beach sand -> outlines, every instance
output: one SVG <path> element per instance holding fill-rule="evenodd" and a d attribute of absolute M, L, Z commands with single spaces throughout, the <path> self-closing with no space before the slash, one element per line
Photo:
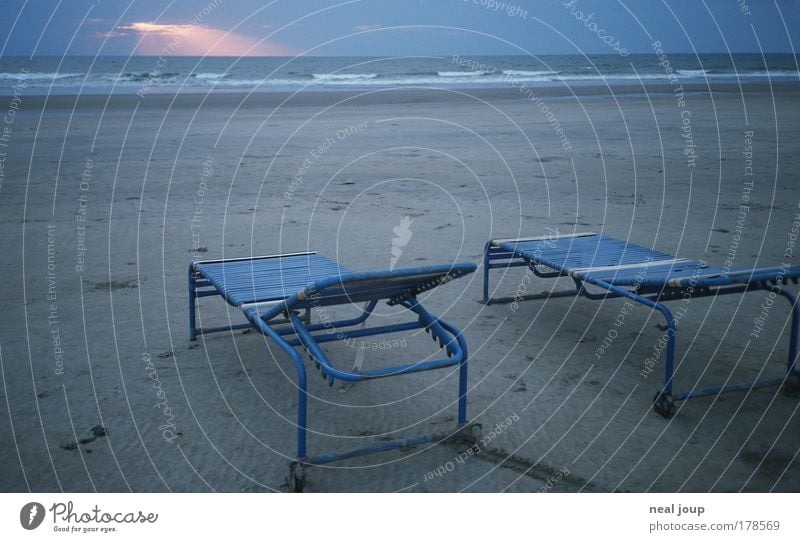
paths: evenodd
<path fill-rule="evenodd" d="M 282 491 L 294 445 L 295 379 L 290 360 L 258 334 L 237 331 L 188 339 L 186 273 L 191 260 L 316 250 L 360 271 L 390 267 L 395 230 L 407 216 L 409 234 L 395 241 L 397 267 L 480 259 L 489 238 L 597 231 L 686 257 L 736 265 L 797 263 L 784 255 L 800 201 L 800 86 L 754 84 L 687 87 L 683 105 L 670 86 L 557 88 L 457 90 L 415 89 L 373 91 L 189 95 L 23 97 L 6 139 L 0 200 L 2 290 L 0 487 L 2 491 Z M 660 317 L 639 306 L 622 315 L 623 302 L 562 298 L 509 305 L 482 305 L 480 271 L 424 294 L 426 307 L 462 328 L 470 348 L 469 413 L 486 431 L 511 418 L 480 455 L 457 461 L 463 447 L 444 445 L 386 453 L 311 470 L 307 491 L 800 491 L 799 399 L 774 388 L 687 401 L 671 421 L 653 414 L 651 400 L 661 385 L 663 354 L 650 374 L 641 375 L 662 334 Z M 457 377 L 442 371 L 331 388 L 310 367 L 310 453 L 348 449 L 371 439 L 444 431 L 454 425 Z M 758 338 L 751 336 L 765 293 L 691 300 L 678 327 L 676 388 L 783 375 L 789 340 L 789 304 L 776 301 Z M 366 365 L 421 358 L 436 352 L 428 336 L 406 333 L 400 342 L 367 345 Z M 205 298 L 199 311 L 203 324 L 241 322 L 241 314 L 217 298 Z M 524 270 L 493 271 L 497 294 L 511 295 L 523 284 Z M 332 344 L 325 349 L 345 367 L 353 361 L 358 345 Z M 747 177 L 744 151 L 752 144 L 752 177 Z M 553 288 L 551 283 L 533 281 L 529 291 Z M 394 308 L 381 307 L 382 320 L 392 321 Z M 12 100 L 0 96 L 0 111 Z"/>

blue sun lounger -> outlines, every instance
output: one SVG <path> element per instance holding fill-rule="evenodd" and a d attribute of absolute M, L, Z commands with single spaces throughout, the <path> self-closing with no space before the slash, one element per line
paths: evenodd
<path fill-rule="evenodd" d="M 302 491 L 306 467 L 370 454 L 453 438 L 470 438 L 481 430 L 477 424 L 468 426 L 466 409 L 467 379 L 467 345 L 459 329 L 429 313 L 418 301 L 417 296 L 451 280 L 473 272 L 477 266 L 472 263 L 459 263 L 369 272 L 353 272 L 337 262 L 313 251 L 257 257 L 193 262 L 189 267 L 189 329 L 192 341 L 200 334 L 236 329 L 253 328 L 274 341 L 293 361 L 296 369 L 298 395 L 296 460 L 290 466 L 289 484 L 292 490 Z M 350 382 L 397 376 L 418 372 L 457 366 L 459 371 L 457 428 L 451 433 L 410 438 L 385 442 L 350 452 L 308 456 L 306 449 L 307 421 L 307 392 L 306 369 L 296 347 L 302 347 L 331 386 L 336 379 Z M 331 360 L 321 347 L 321 343 L 424 328 L 446 353 L 442 358 L 360 371 L 341 369 Z M 197 298 L 218 295 L 243 312 L 248 323 L 200 329 L 196 322 Z M 415 319 L 404 323 L 367 327 L 363 326 L 380 300 L 408 309 Z M 311 323 L 311 310 L 330 306 L 362 304 L 360 315 L 349 319 Z"/>
<path fill-rule="evenodd" d="M 659 311 L 667 321 L 666 356 L 663 387 L 654 397 L 654 410 L 668 419 L 675 413 L 675 401 L 728 392 L 782 384 L 793 389 L 800 385 L 797 362 L 800 309 L 794 294 L 779 286 L 790 281 L 797 283 L 800 272 L 800 266 L 763 267 L 759 268 L 708 266 L 705 262 L 689 260 L 606 236 L 592 233 L 554 234 L 539 237 L 493 240 L 486 244 L 483 259 L 483 299 L 486 304 L 579 295 L 595 300 L 624 297 Z M 784 297 L 791 303 L 792 318 L 787 373 L 781 378 L 683 391 L 673 396 L 674 355 L 676 323 L 671 312 L 662 302 L 728 294 L 739 294 L 757 290 L 765 290 Z M 572 277 L 575 289 L 536 294 L 519 293 L 514 297 L 490 298 L 488 273 L 491 269 L 527 266 L 535 276 L 543 278 Z M 586 285 L 597 287 L 589 291 Z"/>

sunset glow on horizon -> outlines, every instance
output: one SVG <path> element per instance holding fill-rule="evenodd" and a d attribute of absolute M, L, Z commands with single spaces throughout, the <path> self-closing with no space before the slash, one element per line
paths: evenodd
<path fill-rule="evenodd" d="M 121 25 L 116 28 L 123 31 L 133 31 L 139 33 L 141 37 L 140 43 L 136 46 L 135 53 L 149 55 L 210 56 L 290 56 L 296 53 L 281 45 L 240 34 L 202 25 L 192 24 L 175 24 L 138 21 L 130 24 Z"/>

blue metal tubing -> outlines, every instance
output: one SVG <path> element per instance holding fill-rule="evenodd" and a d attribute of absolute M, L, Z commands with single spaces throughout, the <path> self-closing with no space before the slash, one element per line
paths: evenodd
<path fill-rule="evenodd" d="M 539 300 L 563 297 L 574 297 L 579 294 L 577 290 L 560 290 L 562 291 L 549 292 L 545 292 L 537 294 L 529 294 L 517 296 L 493 297 L 486 303 L 487 305 L 500 304 L 505 304 L 522 301 Z"/>
<path fill-rule="evenodd" d="M 341 453 L 325 454 L 302 459 L 305 464 L 321 465 L 347 459 L 429 443 L 443 441 L 456 435 L 460 429 L 466 425 L 467 421 L 466 399 L 467 395 L 467 346 L 462 334 L 458 328 L 442 320 L 437 320 L 418 303 L 408 303 L 408 308 L 425 317 L 426 320 L 437 322 L 451 334 L 455 337 L 464 355 L 459 362 L 459 383 L 458 416 L 457 428 L 453 433 L 414 437 L 406 439 L 401 439 L 369 446 L 359 449 Z"/>
<path fill-rule="evenodd" d="M 787 375 L 797 372 L 798 339 L 798 335 L 800 331 L 800 309 L 796 295 L 777 286 L 771 286 L 773 292 L 786 298 L 791 303 L 792 318 L 789 353 L 787 367 Z"/>
<path fill-rule="evenodd" d="M 322 322 L 315 324 L 307 324 L 306 329 L 310 331 L 317 331 L 323 329 L 336 329 L 342 327 L 349 327 L 361 324 L 372 314 L 377 304 L 378 300 L 372 300 L 362 311 L 360 315 L 351 319 L 340 320 L 327 323 Z M 280 335 L 294 334 L 293 328 L 291 326 L 275 329 Z"/>
<path fill-rule="evenodd" d="M 535 275 L 541 278 L 552 278 L 568 276 L 568 274 L 558 270 L 548 272 L 538 271 L 538 263 L 534 261 L 523 252 L 510 252 L 501 248 L 489 246 L 487 251 L 484 255 L 485 260 L 489 261 L 487 267 L 491 269 L 498 268 L 523 267 L 524 266 L 531 268 Z M 504 260 L 500 263 L 491 263 L 492 260 Z M 488 279 L 485 273 L 485 279 Z"/>
<path fill-rule="evenodd" d="M 404 323 L 370 327 L 371 328 L 343 331 L 333 331 L 322 334 L 316 334 L 310 336 L 318 343 L 330 342 L 358 337 L 394 333 L 424 327 L 417 321 Z M 287 342 L 293 346 L 299 346 L 303 344 L 299 339 L 287 339 Z M 282 335 L 287 335 L 286 330 L 282 329 Z"/>
<path fill-rule="evenodd" d="M 210 282 L 202 278 L 198 278 L 195 273 L 193 264 L 189 264 L 188 273 L 189 311 L 189 336 L 192 341 L 196 340 L 197 335 L 231 329 L 241 329 L 249 327 L 249 324 L 232 327 L 224 327 L 205 329 L 198 329 L 196 326 L 196 298 L 215 296 L 221 295 Z"/>
<path fill-rule="evenodd" d="M 289 315 L 298 338 L 317 362 L 324 366 L 330 381 L 335 377 L 347 381 L 352 381 L 398 375 L 436 369 L 459 364 L 458 429 L 466 424 L 467 370 L 467 345 L 459 329 L 443 320 L 436 319 L 414 300 L 402 303 L 410 310 L 414 312 L 420 317 L 419 321 L 391 326 L 380 326 L 364 330 L 370 335 L 386 333 L 385 328 L 412 326 L 415 328 L 428 327 L 441 344 L 443 340 L 448 340 L 445 345 L 453 357 L 414 364 L 410 364 L 356 374 L 343 372 L 335 369 L 317 343 L 320 337 L 313 337 L 304 323 L 294 312 Z M 321 455 L 310 458 L 306 458 L 307 420 L 307 391 L 306 372 L 299 354 L 292 346 L 292 341 L 288 341 L 261 318 L 255 309 L 245 309 L 244 314 L 260 332 L 274 340 L 292 359 L 295 365 L 298 378 L 297 458 L 303 462 L 318 465 L 349 458 L 431 442 L 441 437 L 435 436 L 424 436 L 378 444 L 349 452 Z"/>
<path fill-rule="evenodd" d="M 212 283 L 205 279 L 196 277 L 193 264 L 189 264 L 188 275 L 189 309 L 189 337 L 191 341 L 194 341 L 198 335 L 218 332 L 252 328 L 251 323 L 235 324 L 231 325 L 199 329 L 196 326 L 196 309 L 197 299 L 203 297 L 220 296 L 219 291 L 214 287 Z"/>
<path fill-rule="evenodd" d="M 195 283 L 193 273 L 193 264 L 190 264 L 188 270 L 188 281 L 189 303 L 189 334 L 192 341 L 196 339 L 196 294 Z"/>
<path fill-rule="evenodd" d="M 441 321 L 439 322 L 455 336 L 463 353 L 463 355 L 459 361 L 459 387 L 458 410 L 458 425 L 463 427 L 467 422 L 467 391 L 468 369 L 468 362 L 467 344 L 460 330 L 456 327 L 447 322 Z"/>
<path fill-rule="evenodd" d="M 197 335 L 204 335 L 210 333 L 217 333 L 221 331 L 234 331 L 240 329 L 250 329 L 254 327 L 252 323 L 248 322 L 244 324 L 231 324 L 226 326 L 210 327 L 205 327 L 201 329 L 194 328 L 194 307 L 190 304 L 189 313 L 189 339 L 194 341 Z M 373 301 L 364 311 L 360 316 L 347 320 L 339 320 L 335 322 L 323 323 L 307 325 L 306 328 L 310 330 L 315 331 L 320 329 L 331 328 L 335 329 L 344 327 L 355 326 L 365 321 L 375 308 L 377 301 Z M 281 335 L 286 335 L 295 334 L 291 326 L 280 327 L 274 330 Z M 202 297 L 219 294 L 210 292 L 196 292 L 194 297 Z M 351 335 L 355 332 L 330 332 L 333 333 L 345 333 L 347 338 L 361 335 Z M 321 342 L 337 339 L 317 338 Z M 294 346 L 300 344 L 293 341 L 288 342 Z M 189 290 L 189 296 L 191 297 L 192 289 L 190 285 Z M 403 331 L 401 328 L 394 331 Z M 385 333 L 391 333 L 391 331 L 385 331 Z"/>
<path fill-rule="evenodd" d="M 491 243 L 487 242 L 485 246 L 483 257 L 483 302 L 484 304 L 488 303 L 489 299 L 489 273 L 490 255 Z"/>
<path fill-rule="evenodd" d="M 254 309 L 246 309 L 244 314 L 260 332 L 274 340 L 278 346 L 288 354 L 294 363 L 298 381 L 297 443 L 296 458 L 302 458 L 306 456 L 307 425 L 307 381 L 305 368 L 298 352 L 262 320 Z"/>
<path fill-rule="evenodd" d="M 783 377 L 776 379 L 768 379 L 752 382 L 739 383 L 720 387 L 707 387 L 696 390 L 692 390 L 681 392 L 675 397 L 675 400 L 682 400 L 739 391 L 743 391 L 765 387 L 772 387 L 781 385 L 784 381 Z"/>
<path fill-rule="evenodd" d="M 665 366 L 664 387 L 662 392 L 671 395 L 674 369 L 674 357 L 675 327 L 674 320 L 669 310 L 663 304 L 599 280 L 588 280 L 590 282 L 623 296 L 658 310 L 666 317 L 668 328 L 668 339 Z M 792 305 L 792 319 L 789 350 L 787 366 L 787 376 L 796 371 L 798 347 L 798 333 L 800 329 L 800 308 L 795 295 L 777 286 L 768 287 L 763 285 L 759 285 L 754 287 L 750 286 L 748 290 L 770 290 L 786 298 Z M 684 400 L 692 398 L 780 385 L 785 379 L 771 379 L 733 384 L 725 386 L 707 387 L 696 390 L 689 390 L 678 393 L 674 400 Z M 698 297 L 718 295 L 742 291 L 738 288 L 727 290 L 718 290 L 702 294 Z"/>
<path fill-rule="evenodd" d="M 403 364 L 391 367 L 370 370 L 359 373 L 352 373 L 340 370 L 334 367 L 324 352 L 319 346 L 312 335 L 308 332 L 300 319 L 293 312 L 290 316 L 298 338 L 318 364 L 324 366 L 330 383 L 336 378 L 345 381 L 358 381 L 437 369 L 454 365 L 460 361 L 463 355 L 460 347 L 456 349 L 453 358 L 445 358 L 410 364 Z"/>
<path fill-rule="evenodd" d="M 707 286 L 724 286 L 744 281 L 752 283 L 764 283 L 768 281 L 774 281 L 777 274 L 781 272 L 782 268 L 766 268 L 755 270 L 743 270 L 735 272 L 725 273 L 718 276 L 701 278 L 696 284 Z M 796 277 L 790 276 L 786 276 L 783 281 L 796 280 Z M 688 282 L 691 278 L 684 278 L 681 282 Z"/>
<path fill-rule="evenodd" d="M 461 426 L 467 423 L 467 412 L 466 408 L 467 390 L 468 368 L 468 353 L 467 344 L 460 329 L 446 321 L 436 318 L 425 310 L 418 302 L 414 301 L 413 303 L 407 303 L 408 308 L 418 314 L 427 321 L 433 322 L 432 333 L 434 328 L 440 326 L 456 339 L 461 355 L 453 354 L 458 359 L 459 367 L 459 388 L 458 411 L 458 425 Z M 448 344 L 448 354 L 450 347 L 452 343 Z"/>
<path fill-rule="evenodd" d="M 692 293 L 682 289 L 675 290 L 662 288 L 658 291 L 654 291 L 647 289 L 641 293 L 644 297 L 661 302 L 682 299 L 688 297 L 694 298 L 709 297 L 714 297 L 727 294 L 744 293 L 759 289 L 763 289 L 762 285 L 741 285 L 743 286 L 710 288 L 696 288 Z"/>
<path fill-rule="evenodd" d="M 280 274 L 282 288 L 270 286 L 271 275 L 282 269 L 281 264 L 260 267 L 268 280 L 255 281 L 253 269 L 238 265 L 230 274 L 218 269 L 202 269 L 193 265 L 189 268 L 190 338 L 205 331 L 230 328 L 197 329 L 195 320 L 196 298 L 208 295 L 220 295 L 232 305 L 240 307 L 252 327 L 271 339 L 290 356 L 296 368 L 298 393 L 296 458 L 307 463 L 307 376 L 301 355 L 293 346 L 303 346 L 319 365 L 331 384 L 337 378 L 347 381 L 353 381 L 412 373 L 459 365 L 459 431 L 466 420 L 467 362 L 466 343 L 458 329 L 432 316 L 416 302 L 416 295 L 476 270 L 475 264 L 466 262 L 443 265 L 359 273 L 346 271 L 338 264 L 322 257 L 315 257 L 314 261 L 295 260 L 295 255 L 290 255 L 295 272 L 287 274 L 290 286 L 301 288 L 296 293 L 274 304 L 259 315 L 258 302 L 276 299 L 287 287 Z M 361 336 L 382 334 L 425 327 L 446 351 L 447 358 L 366 371 L 358 374 L 340 371 L 333 366 L 318 343 Z M 338 331 L 336 327 L 350 327 L 363 323 L 371 314 L 380 299 L 386 299 L 389 304 L 401 304 L 416 314 L 418 319 L 411 322 L 344 331 Z M 350 303 L 364 300 L 367 305 L 357 317 L 332 322 L 308 323 L 299 316 L 298 311 L 326 305 Z M 311 463 L 323 463 L 431 441 L 436 437 L 426 436 L 379 444 L 344 454 L 330 454 L 312 458 Z M 272 327 L 286 322 L 277 320 L 280 315 L 288 319 L 290 326 Z M 330 270 L 335 265 L 336 273 Z M 299 286 L 303 282 L 308 286 Z"/>
<path fill-rule="evenodd" d="M 514 297 L 489 298 L 489 269 L 519 267 L 528 267 L 538 278 L 554 278 L 570 276 L 562 271 L 545 272 L 539 270 L 537 263 L 532 261 L 521 253 L 513 252 L 497 247 L 493 247 L 490 243 L 486 243 L 483 258 L 483 303 L 487 305 L 493 303 L 507 303 L 518 299 Z M 553 297 L 575 296 L 578 291 L 566 290 L 544 294 L 534 294 L 521 297 L 518 300 L 542 299 Z M 503 260 L 503 263 L 492 263 L 493 260 Z"/>
<path fill-rule="evenodd" d="M 594 293 L 587 290 L 582 282 L 576 281 L 579 285 L 578 290 L 579 295 L 591 300 L 598 300 L 615 299 L 624 296 L 615 292 L 608 291 L 601 293 Z"/>
<path fill-rule="evenodd" d="M 197 290 L 201 287 L 196 281 L 195 286 L 195 297 L 199 298 L 203 297 L 220 296 L 219 292 L 216 290 Z M 209 287 L 212 287 L 209 283 Z"/>
<path fill-rule="evenodd" d="M 795 295 L 778 287 L 791 281 L 797 283 L 800 278 L 800 266 L 785 265 L 752 269 L 747 267 L 728 268 L 709 266 L 705 262 L 680 259 L 671 254 L 605 236 L 586 233 L 552 240 L 544 248 L 538 239 L 499 241 L 486 244 L 484 259 L 484 302 L 488 301 L 488 269 L 493 267 L 492 260 L 512 261 L 515 257 L 528 260 L 535 272 L 538 265 L 561 272 L 555 276 L 572 275 L 580 295 L 595 300 L 624 297 L 660 311 L 667 321 L 667 345 L 663 389 L 656 397 L 658 413 L 668 412 L 671 407 L 660 402 L 665 397 L 670 400 L 673 387 L 676 322 L 663 302 L 689 297 L 704 297 L 747 292 L 755 290 L 767 290 L 784 297 L 792 304 L 792 325 L 786 376 L 798 375 L 798 342 L 800 338 L 800 309 Z M 780 381 L 764 380 L 754 382 L 682 392 L 678 395 L 677 400 L 769 385 Z M 590 292 L 585 288 L 588 283 L 604 289 L 603 293 Z"/>
<path fill-rule="evenodd" d="M 418 315 L 422 326 L 426 327 L 433 337 L 438 340 L 441 347 L 447 349 L 448 355 L 461 355 L 459 348 L 465 357 L 467 352 L 463 347 L 466 343 L 458 341 L 458 334 L 461 333 L 457 330 L 451 333 L 444 328 L 445 321 L 438 319 L 427 311 L 416 300 L 403 302 L 404 306 Z M 453 344 L 453 338 L 456 338 L 456 345 Z"/>
<path fill-rule="evenodd" d="M 474 263 L 462 262 L 450 265 L 439 265 L 397 269 L 386 271 L 356 272 L 345 273 L 320 279 L 271 307 L 261 317 L 267 321 L 282 313 L 286 314 L 298 308 L 313 307 L 325 304 L 338 304 L 355 301 L 346 293 L 335 293 L 336 298 L 332 301 L 325 290 L 348 286 L 356 288 L 364 284 L 383 284 L 374 287 L 372 292 L 363 290 L 360 295 L 369 297 L 363 300 L 388 299 L 395 293 L 387 288 L 403 279 L 413 282 L 417 282 L 421 292 L 439 285 L 443 282 L 473 272 L 477 267 Z M 398 290 L 407 290 L 405 286 Z"/>
<path fill-rule="evenodd" d="M 454 435 L 448 434 L 421 436 L 384 442 L 358 449 L 340 453 L 323 454 L 302 459 L 302 463 L 313 465 L 322 465 L 331 463 L 342 460 L 365 456 L 376 453 L 406 448 L 434 442 L 439 442 L 452 437 Z"/>
<path fill-rule="evenodd" d="M 203 278 L 197 279 L 191 263 L 189 268 L 189 322 L 190 340 L 196 340 L 197 335 L 253 328 L 253 323 L 245 323 L 199 329 L 196 326 L 196 299 L 201 297 L 222 296 L 211 282 Z M 354 326 L 362 323 L 370 316 L 377 304 L 377 300 L 373 300 L 362 311 L 360 315 L 351 319 L 347 319 L 325 324 L 326 323 L 313 324 L 306 326 L 311 330 L 316 330 L 334 327 L 345 327 Z M 291 326 L 275 330 L 281 334 L 288 334 L 293 333 Z M 198 288 L 208 288 L 203 291 Z"/>
<path fill-rule="evenodd" d="M 668 327 L 667 332 L 668 336 L 665 367 L 664 374 L 664 384 L 662 392 L 668 395 L 672 394 L 672 384 L 674 369 L 675 333 L 676 331 L 674 318 L 668 308 L 662 304 L 624 289 L 599 280 L 590 280 L 589 282 L 598 286 L 605 288 L 614 293 L 655 309 L 659 311 L 665 318 Z"/>
<path fill-rule="evenodd" d="M 685 298 L 688 297 L 695 298 L 716 296 L 735 293 L 741 293 L 763 288 L 760 286 L 756 287 L 749 285 L 747 286 L 711 289 L 703 289 L 697 288 L 694 292 L 690 293 L 684 291 L 672 292 L 663 288 L 659 291 L 647 291 L 636 294 L 642 297 L 657 302 L 661 302 Z M 594 293 L 587 291 L 581 280 L 576 279 L 579 294 L 591 300 L 595 300 L 616 299 L 625 296 L 612 292 Z M 590 282 L 594 285 L 595 281 Z"/>

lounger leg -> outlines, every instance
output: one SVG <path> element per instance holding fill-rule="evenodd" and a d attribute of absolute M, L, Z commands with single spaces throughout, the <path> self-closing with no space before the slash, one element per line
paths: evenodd
<path fill-rule="evenodd" d="M 292 349 L 290 356 L 295 363 L 297 374 L 298 401 L 297 414 L 297 437 L 296 460 L 290 462 L 288 479 L 289 489 L 292 492 L 302 492 L 305 484 L 306 473 L 307 443 L 307 381 L 305 369 L 299 355 Z"/>
<path fill-rule="evenodd" d="M 490 247 L 490 243 L 486 243 L 484 251 L 483 260 L 483 303 L 488 305 L 489 297 L 489 266 L 490 260 L 489 255 Z"/>
<path fill-rule="evenodd" d="M 675 411 L 674 401 L 672 397 L 672 389 L 674 369 L 674 358 L 676 325 L 672 314 L 668 308 L 663 304 L 644 297 L 632 292 L 603 281 L 594 281 L 596 285 L 602 287 L 619 296 L 624 297 L 658 310 L 665 318 L 667 325 L 667 344 L 664 374 L 664 386 L 656 395 L 654 399 L 654 410 L 659 414 L 667 418 L 671 418 Z"/>
<path fill-rule="evenodd" d="M 467 422 L 467 411 L 466 404 L 467 400 L 468 370 L 468 347 L 462 333 L 458 328 L 443 320 L 435 318 L 429 313 L 416 300 L 404 302 L 404 306 L 410 310 L 418 314 L 422 323 L 426 325 L 436 322 L 457 341 L 458 345 L 462 352 L 462 356 L 459 362 L 459 386 L 458 409 L 458 425 L 463 427 Z"/>
<path fill-rule="evenodd" d="M 789 352 L 787 366 L 787 389 L 800 387 L 800 374 L 797 367 L 798 343 L 798 336 L 800 332 L 800 306 L 798 306 L 798 300 L 796 295 L 779 287 L 776 286 L 772 288 L 775 293 L 784 297 L 791 303 L 792 318 L 790 339 Z"/>
<path fill-rule="evenodd" d="M 465 354 L 464 359 L 459 363 L 459 390 L 458 413 L 458 425 L 461 426 L 467 423 L 467 382 L 468 378 L 467 357 Z"/>
<path fill-rule="evenodd" d="M 278 333 L 263 321 L 258 312 L 253 309 L 248 309 L 244 311 L 245 316 L 265 335 L 273 340 L 292 360 L 296 368 L 298 395 L 297 426 L 297 460 L 301 461 L 306 458 L 307 414 L 307 380 L 306 371 L 302 359 L 296 350 Z"/>
<path fill-rule="evenodd" d="M 352 372 L 357 373 L 361 372 L 365 356 L 365 347 L 362 342 L 362 346 L 357 350 Z M 362 309 L 363 313 L 368 314 L 372 313 L 370 308 L 371 302 L 365 302 Z M 361 324 L 361 329 L 366 329 L 366 318 Z"/>
<path fill-rule="evenodd" d="M 306 457 L 307 419 L 307 389 L 306 374 L 301 361 L 296 361 L 295 364 L 300 363 L 300 367 L 297 371 L 298 381 L 298 388 L 297 443 L 297 458 L 300 459 Z"/>
<path fill-rule="evenodd" d="M 525 294 L 518 290 L 515 295 L 490 298 L 489 291 L 489 276 L 491 265 L 491 258 L 492 248 L 491 243 L 487 243 L 484 248 L 483 259 L 483 297 L 482 301 L 484 305 L 515 303 L 525 300 L 544 300 L 559 297 L 572 297 L 578 295 L 580 291 L 579 286 L 574 289 Z M 517 255 L 511 256 L 502 264 L 496 264 L 495 268 L 503 266 L 505 270 L 514 267 L 526 267 L 526 271 L 529 275 L 525 276 L 520 286 L 524 286 L 527 291 L 527 282 L 531 275 L 541 278 L 554 278 L 567 276 L 560 272 L 544 272 L 539 270 L 534 263 Z"/>
<path fill-rule="evenodd" d="M 654 409 L 657 413 L 666 418 L 671 418 L 675 411 L 675 406 L 672 397 L 672 392 L 674 369 L 675 338 L 676 330 L 674 318 L 668 308 L 660 303 L 655 303 L 654 308 L 660 311 L 665 318 L 667 323 L 667 345 L 664 372 L 664 386 L 662 390 L 656 394 L 654 401 Z"/>
<path fill-rule="evenodd" d="M 190 340 L 192 341 L 196 340 L 196 295 L 195 282 L 193 272 L 193 265 L 189 265 L 188 274 L 189 309 L 189 332 Z"/>

